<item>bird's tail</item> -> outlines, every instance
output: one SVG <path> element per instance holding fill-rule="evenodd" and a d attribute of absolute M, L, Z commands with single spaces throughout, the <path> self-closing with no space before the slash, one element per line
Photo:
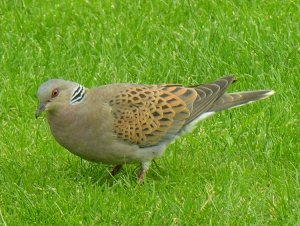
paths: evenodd
<path fill-rule="evenodd" d="M 250 91 L 242 92 L 230 93 L 226 93 L 219 98 L 219 99 L 215 101 L 213 105 L 210 109 L 209 111 L 216 112 L 226 109 L 233 108 L 248 104 L 250 103 L 258 100 L 267 98 L 275 93 L 273 90 L 262 90 L 258 91 Z"/>

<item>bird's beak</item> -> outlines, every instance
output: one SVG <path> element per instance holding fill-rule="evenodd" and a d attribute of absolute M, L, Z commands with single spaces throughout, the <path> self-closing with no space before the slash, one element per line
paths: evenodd
<path fill-rule="evenodd" d="M 46 108 L 46 104 L 45 103 L 41 103 L 38 108 L 35 114 L 35 117 L 38 118 L 45 109 Z"/>

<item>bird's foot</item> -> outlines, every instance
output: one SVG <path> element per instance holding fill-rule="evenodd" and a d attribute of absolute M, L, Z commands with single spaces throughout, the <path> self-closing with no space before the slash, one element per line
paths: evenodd
<path fill-rule="evenodd" d="M 111 172 L 111 175 L 114 176 L 118 174 L 121 170 L 123 167 L 123 166 L 124 165 L 120 164 L 115 166 L 114 167 Z"/>
<path fill-rule="evenodd" d="M 142 163 L 142 165 L 140 171 L 138 175 L 138 183 L 140 184 L 144 183 L 145 178 L 146 174 L 148 171 L 150 167 L 151 163 L 152 162 L 146 162 Z"/>

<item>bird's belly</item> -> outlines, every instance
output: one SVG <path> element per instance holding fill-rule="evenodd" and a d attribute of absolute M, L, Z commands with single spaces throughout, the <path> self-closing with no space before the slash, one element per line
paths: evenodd
<path fill-rule="evenodd" d="M 99 162 L 109 164 L 118 164 L 134 162 L 138 162 L 139 160 L 136 153 L 138 149 L 137 145 L 129 144 L 119 139 L 109 132 L 95 133 L 89 130 L 73 130 L 69 128 L 60 128 L 59 131 L 56 127 L 52 132 L 57 142 L 70 151 L 70 152 L 87 160 L 95 162 Z M 69 131 L 74 131 L 70 135 Z M 95 136 L 96 133 L 99 136 Z"/>
<path fill-rule="evenodd" d="M 72 153 L 85 159 L 94 162 L 100 162 L 108 164 L 118 164 L 136 162 L 144 162 L 149 161 L 162 155 L 163 151 L 167 145 L 163 144 L 157 146 L 145 148 L 141 148 L 137 145 L 128 143 L 118 137 L 112 132 L 111 123 L 107 120 L 98 124 L 88 123 L 85 119 L 86 117 L 80 117 L 76 120 L 65 120 L 63 121 L 58 118 L 63 118 L 68 119 L 68 117 L 51 117 L 51 114 L 48 118 L 51 131 L 56 141 Z"/>

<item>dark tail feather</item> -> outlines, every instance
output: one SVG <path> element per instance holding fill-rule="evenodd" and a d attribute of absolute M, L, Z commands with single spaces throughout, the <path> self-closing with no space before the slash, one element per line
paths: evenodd
<path fill-rule="evenodd" d="M 226 109 L 242 106 L 258 100 L 267 98 L 275 93 L 273 90 L 263 90 L 261 91 L 251 91 L 241 92 L 231 93 L 227 93 L 220 97 L 213 105 L 210 109 L 209 111 L 215 112 L 220 111 Z"/>

